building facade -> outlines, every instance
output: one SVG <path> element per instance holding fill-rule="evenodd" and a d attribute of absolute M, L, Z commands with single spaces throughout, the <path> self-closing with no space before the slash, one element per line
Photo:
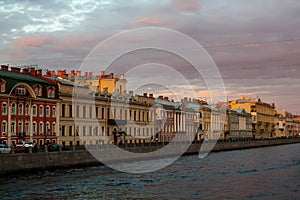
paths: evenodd
<path fill-rule="evenodd" d="M 227 111 L 228 119 L 227 123 L 228 123 L 227 129 L 227 133 L 225 137 L 225 139 L 229 139 L 246 138 L 252 138 L 252 127 L 251 114 L 247 113 L 243 108 L 238 108 L 236 109 L 230 109 Z"/>
<path fill-rule="evenodd" d="M 269 104 L 264 102 L 259 99 L 258 100 L 246 97 L 242 97 L 237 100 L 234 100 L 229 103 L 230 108 L 232 109 L 241 108 L 252 115 L 252 130 L 253 138 L 264 138 L 275 137 L 275 104 Z"/>
<path fill-rule="evenodd" d="M 0 70 L 1 90 L 0 96 L 1 114 L 0 118 L 1 124 L 1 138 L 7 141 L 8 145 L 12 145 L 21 142 L 33 142 L 39 145 L 57 141 L 58 125 L 58 117 L 57 108 L 59 104 L 59 101 L 57 93 L 57 86 L 54 81 L 41 79 L 42 74 L 41 70 L 37 70 L 33 68 L 29 69 L 25 68 L 21 70 L 20 68 L 2 65 Z"/>

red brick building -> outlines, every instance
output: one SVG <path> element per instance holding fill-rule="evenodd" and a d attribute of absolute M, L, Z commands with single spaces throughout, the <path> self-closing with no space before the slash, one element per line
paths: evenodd
<path fill-rule="evenodd" d="M 42 71 L 33 68 L 27 69 L 23 69 L 1 65 L 0 76 L 0 120 L 1 128 L 0 137 L 10 145 L 15 144 L 21 141 L 30 141 L 42 145 L 48 142 L 57 141 L 58 125 L 57 111 L 58 105 L 57 84 L 53 81 L 42 78 Z"/>

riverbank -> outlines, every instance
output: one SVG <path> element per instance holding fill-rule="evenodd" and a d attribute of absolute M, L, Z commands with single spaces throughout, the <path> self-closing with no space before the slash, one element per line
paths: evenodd
<path fill-rule="evenodd" d="M 69 151 L 51 152 L 26 153 L 14 154 L 0 154 L 0 173 L 10 173 L 20 171 L 24 171 L 42 169 L 50 169 L 67 167 L 99 164 L 103 164 L 93 157 L 89 151 L 85 150 L 77 150 L 73 149 Z M 128 151 L 135 152 L 138 156 L 125 159 L 122 156 L 119 151 L 112 151 L 111 147 L 105 145 L 101 146 L 96 150 L 102 155 L 101 160 L 107 162 L 129 161 L 139 159 L 153 159 L 157 158 L 158 154 L 156 154 L 157 150 L 162 148 L 164 144 L 161 143 L 157 144 L 154 143 L 150 144 L 137 144 L 124 146 Z M 213 152 L 235 150 L 241 149 L 262 147 L 298 143 L 300 143 L 300 138 L 285 138 L 283 139 L 276 139 L 254 140 L 219 141 L 215 144 L 212 150 Z M 185 152 L 184 155 L 193 154 L 198 154 L 201 147 L 201 143 L 192 143 Z M 163 157 L 172 156 L 175 151 L 173 153 L 167 152 L 158 155 Z M 177 150 L 184 147 L 184 144 L 179 143 L 174 146 Z M 152 152 L 152 154 L 147 154 L 147 158 L 140 153 L 145 153 L 147 152 Z"/>

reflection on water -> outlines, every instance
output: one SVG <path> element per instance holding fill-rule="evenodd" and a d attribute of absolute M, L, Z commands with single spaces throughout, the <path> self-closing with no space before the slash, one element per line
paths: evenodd
<path fill-rule="evenodd" d="M 203 199 L 299 199 L 300 193 L 300 159 L 299 150 L 300 144 L 289 145 L 234 151 L 212 153 L 200 160 L 197 155 L 183 157 L 176 161 L 173 165 L 155 172 L 144 174 L 128 174 L 119 172 L 111 169 L 105 166 L 96 166 L 48 171 L 41 171 L 15 175 L 3 176 L 0 178 L 0 182 L 1 199 L 123 199 L 127 198 L 168 199 L 184 199 L 188 198 Z M 131 163 L 123 166 L 126 167 L 135 167 Z M 163 159 L 158 159 L 157 162 L 163 162 Z"/>

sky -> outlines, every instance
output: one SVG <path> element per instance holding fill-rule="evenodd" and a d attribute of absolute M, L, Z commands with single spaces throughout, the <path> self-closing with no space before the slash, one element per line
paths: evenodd
<path fill-rule="evenodd" d="M 134 34 L 119 41 L 113 40 L 109 43 L 103 42 L 118 34 L 142 28 L 151 27 L 169 29 L 187 36 L 204 47 L 206 53 L 215 63 L 222 78 L 228 99 L 235 99 L 243 95 L 261 99 L 266 102 L 271 103 L 275 102 L 277 109 L 283 109 L 296 114 L 300 114 L 299 94 L 300 78 L 300 1 L 294 0 L 253 0 L 249 1 L 233 0 L 186 0 L 137 0 L 125 1 L 105 0 L 101 1 L 91 0 L 37 1 L 0 1 L 0 63 L 12 66 L 34 65 L 38 64 L 41 69 L 81 69 L 82 63 L 88 63 L 100 70 L 102 65 L 108 65 L 103 60 L 110 58 L 109 52 L 115 55 L 121 49 L 130 47 L 136 44 L 143 46 L 146 39 L 167 45 L 166 50 L 176 43 L 177 49 L 192 55 L 195 49 L 191 48 L 181 41 L 171 40 L 169 36 L 159 37 L 151 32 L 142 35 Z M 125 73 L 128 78 L 128 87 L 137 91 L 143 91 L 151 92 L 151 88 L 146 83 L 140 87 L 135 83 L 144 84 L 136 79 L 157 83 L 162 80 L 162 84 L 169 84 L 165 92 L 172 90 L 182 91 L 183 95 L 189 95 L 185 86 L 193 82 L 195 73 L 191 64 L 179 56 L 165 51 L 149 49 L 140 49 L 134 52 L 128 53 L 111 62 L 111 68 L 105 68 L 107 72 Z M 196 92 L 195 97 L 206 99 L 209 95 L 205 88 L 205 77 L 191 86 Z M 95 51 L 100 44 L 101 51 L 94 63 L 86 62 Z M 160 63 L 152 65 L 148 63 Z M 186 84 L 185 79 L 190 80 Z"/>

